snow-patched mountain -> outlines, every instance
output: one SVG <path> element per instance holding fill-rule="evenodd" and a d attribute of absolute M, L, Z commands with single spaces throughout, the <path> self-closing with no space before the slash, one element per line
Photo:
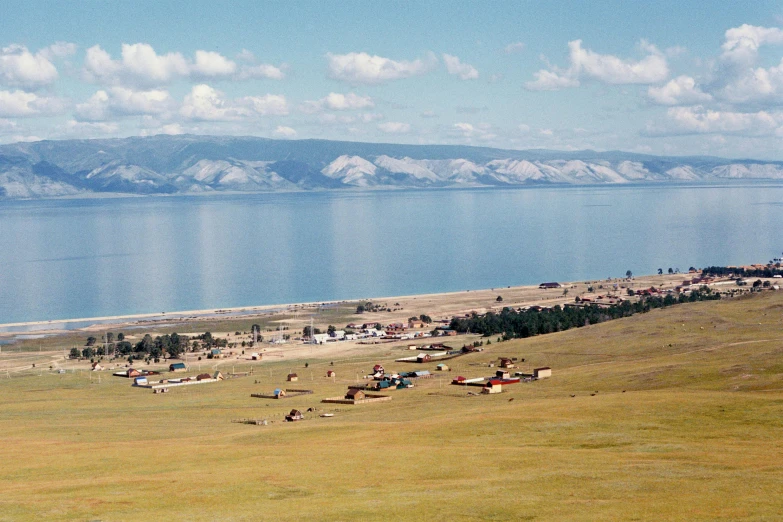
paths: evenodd
<path fill-rule="evenodd" d="M 201 159 L 186 169 L 172 180 L 177 187 L 198 191 L 211 190 L 252 191 L 291 189 L 291 183 L 273 171 L 268 169 L 271 162 L 265 162 L 241 161 L 232 159 L 226 160 L 213 160 Z"/>
<path fill-rule="evenodd" d="M 376 185 L 378 180 L 375 178 L 376 170 L 376 166 L 372 163 L 358 156 L 341 155 L 322 170 L 323 174 L 331 178 L 339 180 L 344 184 L 365 187 Z"/>
<path fill-rule="evenodd" d="M 274 140 L 250 137 L 180 135 L 89 140 L 44 141 L 0 146 L 0 198 L 49 197 L 101 192 L 142 194 L 229 191 L 243 192 L 339 189 L 349 187 L 362 189 L 463 187 L 583 184 L 606 184 L 688 182 L 730 182 L 734 180 L 783 180 L 783 162 L 746 160 L 729 160 L 713 157 L 666 157 L 620 152 L 528 150 L 507 150 L 462 146 L 381 144 L 316 140 Z"/>

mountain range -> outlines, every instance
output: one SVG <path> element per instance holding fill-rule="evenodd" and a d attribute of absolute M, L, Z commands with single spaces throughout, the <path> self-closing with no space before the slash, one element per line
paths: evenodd
<path fill-rule="evenodd" d="M 310 140 L 279 140 L 251 137 L 162 135 L 115 139 L 42 141 L 0 145 L 0 198 L 31 198 L 68 196 L 95 193 L 155 194 L 220 192 L 262 192 L 304 190 L 518 186 L 534 184 L 576 184 L 674 182 L 713 182 L 731 179 L 783 180 L 783 161 L 733 160 L 707 156 L 667 157 L 612 151 L 507 150 L 457 145 L 412 145 Z"/>

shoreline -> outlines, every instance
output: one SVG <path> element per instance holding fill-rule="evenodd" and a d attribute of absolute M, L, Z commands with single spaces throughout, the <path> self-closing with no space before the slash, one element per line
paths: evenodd
<path fill-rule="evenodd" d="M 512 299 L 506 302 L 497 302 L 496 306 L 513 306 L 541 300 L 570 302 L 578 294 L 579 288 L 588 284 L 612 284 L 638 286 L 666 285 L 679 281 L 688 274 L 645 275 L 636 276 L 629 280 L 622 278 L 599 279 L 587 281 L 560 282 L 561 288 L 556 290 L 541 290 L 538 285 L 520 285 L 468 290 L 362 298 L 248 306 L 120 315 L 5 323 L 0 324 L 0 339 L 33 334 L 54 335 L 71 332 L 93 330 L 100 327 L 123 327 L 170 322 L 183 324 L 211 319 L 222 320 L 248 319 L 281 313 L 320 308 L 325 305 L 333 305 L 371 301 L 445 301 L 452 302 L 458 309 L 489 308 L 494 303 L 487 303 L 488 293 L 502 293 L 521 294 L 517 300 Z M 578 292 L 569 296 L 561 294 L 561 290 L 576 288 Z M 608 288 L 603 293 L 612 292 Z M 69 327 L 73 322 L 78 325 Z"/>

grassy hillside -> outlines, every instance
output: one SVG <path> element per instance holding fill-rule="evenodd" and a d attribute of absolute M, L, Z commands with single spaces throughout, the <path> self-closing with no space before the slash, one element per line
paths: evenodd
<path fill-rule="evenodd" d="M 319 399 L 340 394 L 376 361 L 395 371 L 435 367 L 391 362 L 404 351 L 384 346 L 355 359 L 335 362 L 336 383 L 325 377 L 329 362 L 309 359 L 309 369 L 302 362 L 262 361 L 252 376 L 211 384 L 173 389 L 163 396 L 130 387 L 128 380 L 85 373 L 31 375 L 0 380 L 0 419 L 4 443 L 0 447 L 0 520 L 48 519 L 335 520 L 363 519 L 458 520 L 774 520 L 783 512 L 783 460 L 780 455 L 783 420 L 783 293 L 771 293 L 752 298 L 684 305 L 572 331 L 490 345 L 487 350 L 450 361 L 453 372 L 417 382 L 414 389 L 392 391 L 392 402 L 354 406 L 320 404 Z M 455 375 L 480 376 L 495 372 L 486 365 L 501 355 L 527 359 L 522 369 L 548 364 L 554 371 L 552 379 L 510 386 L 500 395 L 470 396 L 466 388 L 447 385 Z M 293 369 L 303 379 L 291 387 L 315 389 L 313 395 L 277 401 L 251 398 L 249 394 L 286 386 L 284 376 Z M 281 422 L 288 409 L 318 408 L 299 423 Z M 251 426 L 229 422 L 244 417 L 269 419 L 269 426 Z M 326 411 L 336 413 L 330 420 L 316 415 Z"/>

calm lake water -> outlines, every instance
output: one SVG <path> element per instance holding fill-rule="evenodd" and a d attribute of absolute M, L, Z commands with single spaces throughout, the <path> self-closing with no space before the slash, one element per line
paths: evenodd
<path fill-rule="evenodd" d="M 783 251 L 783 184 L 754 184 L 715 186 L 617 186 L 377 192 L 347 192 L 0 202 L 0 323 L 355 298 L 475 289 L 537 283 L 547 280 L 584 280 L 654 272 L 660 268 L 765 262 Z"/>

